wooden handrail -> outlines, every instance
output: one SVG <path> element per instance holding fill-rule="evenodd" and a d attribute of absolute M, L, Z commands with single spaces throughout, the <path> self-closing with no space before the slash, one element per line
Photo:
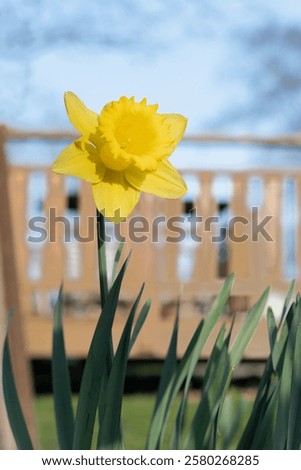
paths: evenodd
<path fill-rule="evenodd" d="M 246 135 L 236 136 L 224 134 L 214 133 L 206 133 L 202 134 L 190 135 L 184 137 L 184 140 L 189 142 L 204 143 L 221 143 L 251 145 L 276 146 L 286 146 L 301 147 L 301 133 L 284 134 L 276 136 L 266 136 Z"/>
<path fill-rule="evenodd" d="M 289 147 L 301 147 L 301 132 L 295 133 L 282 134 L 275 136 L 242 135 L 237 136 L 228 134 L 209 132 L 203 133 L 184 135 L 183 141 L 194 143 L 215 143 L 232 144 L 251 145 Z M 78 134 L 72 131 L 67 131 L 55 130 L 51 131 L 37 130 L 24 130 L 11 128 L 3 125 L 4 133 L 5 138 L 11 140 L 23 140 L 42 139 L 57 140 L 74 139 L 78 137 Z"/>

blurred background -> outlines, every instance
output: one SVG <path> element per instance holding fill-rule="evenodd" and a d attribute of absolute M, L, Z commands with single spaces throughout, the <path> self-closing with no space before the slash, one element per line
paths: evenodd
<path fill-rule="evenodd" d="M 161 112 L 180 112 L 189 118 L 188 133 L 212 130 L 240 133 L 280 133 L 300 130 L 300 25 L 301 7 L 292 0 L 285 2 L 267 0 L 263 3 L 258 0 L 241 2 L 230 0 L 226 3 L 220 0 L 198 2 L 193 0 L 173 0 L 140 2 L 136 0 L 114 0 L 110 2 L 67 0 L 62 3 L 58 1 L 13 0 L 1 5 L 0 60 L 0 120 L 13 127 L 46 129 L 69 128 L 62 97 L 65 90 L 73 90 L 93 109 L 100 110 L 105 103 L 122 95 L 131 96 L 141 99 L 146 96 L 151 103 L 159 102 Z M 200 165 L 205 163 L 199 158 Z"/>
<path fill-rule="evenodd" d="M 116 0 L 110 2 L 66 0 L 63 4 L 55 0 L 51 2 L 13 0 L 0 8 L 0 120 L 8 130 L 4 146 L 6 158 L 9 163 L 14 220 L 24 219 L 15 229 L 15 242 L 18 258 L 23 260 L 18 266 L 21 289 L 27 282 L 25 298 L 31 296 L 28 309 L 49 316 L 60 277 L 79 280 L 85 255 L 72 237 L 69 244 L 55 248 L 46 243 L 29 243 L 25 240 L 31 233 L 27 223 L 31 216 L 47 216 L 48 207 L 55 207 L 72 221 L 72 217 L 83 213 L 81 198 L 88 190 L 76 179 L 59 177 L 61 182 L 49 173 L 49 168 L 59 152 L 70 140 L 69 131 L 73 131 L 65 112 L 63 97 L 65 90 L 72 90 L 93 110 L 100 111 L 104 104 L 123 95 L 134 96 L 139 100 L 146 96 L 150 103 L 159 103 L 161 112 L 178 112 L 188 117 L 187 138 L 170 158 L 174 165 L 184 172 L 189 189 L 181 207 L 174 208 L 175 213 L 186 216 L 196 208 L 205 216 L 219 215 L 220 229 L 229 231 L 227 224 L 233 215 L 250 217 L 251 206 L 261 207 L 262 217 L 267 213 L 274 216 L 274 225 L 270 228 L 275 242 L 262 248 L 259 257 L 254 251 L 256 244 L 239 246 L 223 242 L 210 247 L 211 255 L 205 259 L 202 250 L 196 259 L 208 265 L 203 280 L 210 284 L 234 270 L 247 287 L 241 287 L 241 296 L 255 297 L 250 285 L 257 277 L 257 294 L 261 286 L 274 281 L 276 308 L 280 309 L 288 280 L 299 276 L 298 217 L 298 172 L 300 168 L 300 147 L 294 145 L 240 145 L 235 139 L 247 135 L 261 137 L 300 133 L 301 75 L 299 60 L 301 53 L 301 8 L 292 1 L 283 2 L 269 0 L 265 2 L 213 1 L 152 1 L 147 2 Z M 188 236 L 191 228 L 186 227 L 187 236 L 177 251 L 162 257 L 166 266 L 176 256 L 177 281 L 197 281 L 193 264 L 197 247 Z M 47 262 L 59 254 L 63 261 L 57 270 L 47 267 Z M 48 285 L 48 297 L 42 301 L 39 296 L 39 279 Z M 234 141 L 219 143 L 217 137 L 221 134 L 235 136 Z M 165 211 L 164 206 L 155 208 L 157 214 Z M 241 268 L 242 258 L 249 269 Z M 52 283 L 46 279 L 50 270 Z M 19 184 L 19 192 L 15 191 L 15 182 Z M 159 257 L 165 252 L 161 246 Z M 206 140 L 208 133 L 214 136 Z"/>
<path fill-rule="evenodd" d="M 299 286 L 301 260 L 299 215 L 301 183 L 300 153 L 301 139 L 301 5 L 292 0 L 241 1 L 233 0 L 162 0 L 112 0 L 108 2 L 96 0 L 43 0 L 11 0 L 0 5 L 0 121 L 6 129 L 1 143 L 8 163 L 8 181 L 21 304 L 23 310 L 26 355 L 33 361 L 36 388 L 49 391 L 49 372 L 45 361 L 49 359 L 51 343 L 51 308 L 62 276 L 66 280 L 67 344 L 71 352 L 75 379 L 81 374 L 78 359 L 83 359 L 97 316 L 97 278 L 90 262 L 94 245 L 82 247 L 72 239 L 68 246 L 61 241 L 54 246 L 28 243 L 28 218 L 35 216 L 46 216 L 49 207 L 56 207 L 59 214 L 70 218 L 93 213 L 89 190 L 77 180 L 50 174 L 49 169 L 60 150 L 70 141 L 72 128 L 64 110 L 63 93 L 72 90 L 92 109 L 99 112 L 105 103 L 124 95 L 159 103 L 159 113 L 177 112 L 189 117 L 186 137 L 170 160 L 187 178 L 189 192 L 180 205 L 148 200 L 154 214 L 171 213 L 188 217 L 195 208 L 205 216 L 220 216 L 220 227 L 228 233 L 231 229 L 227 223 L 234 214 L 250 217 L 251 207 L 259 207 L 261 217 L 272 215 L 271 231 L 273 242 L 234 244 L 230 241 L 198 247 L 189 237 L 190 225 L 185 226 L 187 236 L 182 244 L 170 250 L 164 245 L 148 246 L 148 262 L 161 274 L 159 291 L 154 279 L 149 280 L 149 293 L 156 292 L 153 317 L 162 323 L 162 334 L 155 343 L 150 335 L 155 327 L 153 323 L 142 346 L 133 353 L 136 360 L 162 359 L 174 314 L 176 294 L 184 282 L 183 330 L 191 331 L 216 294 L 225 276 L 233 270 L 237 275 L 235 295 L 240 300 L 230 305 L 228 313 L 246 313 L 256 296 L 270 283 L 274 289 L 270 301 L 279 316 L 289 281 L 295 277 Z M 266 336 L 259 336 L 249 352 L 250 361 L 260 360 L 266 352 Z M 133 259 L 133 275 L 126 288 L 121 324 L 134 294 L 133 285 L 138 282 Z M 150 369 L 136 369 L 134 373 L 144 377 L 143 388 L 150 374 Z M 253 144 L 239 143 L 246 136 L 256 136 Z M 279 140 L 263 145 L 260 140 L 271 136 Z M 91 276 L 89 299 L 84 279 Z M 294 144 L 285 138 L 294 133 Z M 226 136 L 224 143 L 218 141 L 221 134 Z M 173 268 L 162 270 L 162 263 Z M 143 199 L 138 209 L 143 214 Z M 204 266 L 203 273 L 194 263 Z M 162 227 L 162 241 L 167 230 Z M 173 269 L 174 279 L 167 277 Z"/>

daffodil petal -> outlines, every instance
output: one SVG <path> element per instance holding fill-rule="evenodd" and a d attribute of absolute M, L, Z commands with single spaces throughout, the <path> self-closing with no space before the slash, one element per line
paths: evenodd
<path fill-rule="evenodd" d="M 68 116 L 73 126 L 83 135 L 88 135 L 94 132 L 98 124 L 98 115 L 94 112 L 87 108 L 83 102 L 72 92 L 66 92 L 64 96 L 65 104 Z"/>
<path fill-rule="evenodd" d="M 52 171 L 62 174 L 65 174 L 81 178 L 91 183 L 98 183 L 103 179 L 105 171 L 105 167 L 102 163 L 96 150 L 93 146 L 81 138 L 80 138 L 68 146 L 62 151 L 53 164 Z"/>
<path fill-rule="evenodd" d="M 181 140 L 184 134 L 187 124 L 187 119 L 183 116 L 179 114 L 163 114 L 164 118 L 164 124 L 168 126 L 169 130 L 169 134 L 171 138 L 172 143 L 170 146 L 170 153 L 172 153 L 178 144 Z"/>
<path fill-rule="evenodd" d="M 187 189 L 186 183 L 177 171 L 167 160 L 164 160 L 158 163 L 157 171 L 151 172 L 142 172 L 133 167 L 128 168 L 124 173 L 127 180 L 130 184 L 138 190 L 156 195 L 160 197 L 173 199 L 181 197 L 186 193 Z"/>
<path fill-rule="evenodd" d="M 100 183 L 92 185 L 94 200 L 99 211 L 109 220 L 113 222 L 120 222 L 126 218 L 130 214 L 137 203 L 138 203 L 140 192 L 127 182 L 122 172 L 107 169 L 104 178 Z"/>

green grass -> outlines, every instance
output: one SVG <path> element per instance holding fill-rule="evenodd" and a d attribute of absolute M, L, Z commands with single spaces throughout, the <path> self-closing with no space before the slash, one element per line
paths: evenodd
<path fill-rule="evenodd" d="M 125 395 L 123 402 L 122 420 L 125 439 L 125 445 L 126 449 L 144 449 L 146 441 L 147 433 L 153 410 L 155 396 L 146 394 L 138 394 L 136 395 Z M 235 416 L 242 416 L 237 412 L 240 407 L 247 418 L 251 406 L 251 402 L 242 398 L 240 393 L 233 389 L 230 395 L 226 397 L 227 402 L 224 414 L 221 418 L 219 439 L 220 443 L 220 448 L 234 448 L 236 440 L 238 441 L 243 422 L 239 423 L 235 422 Z M 38 434 L 41 449 L 58 449 L 58 444 L 55 427 L 53 398 L 50 394 L 43 396 L 38 396 L 35 400 L 35 411 Z M 186 427 L 188 427 L 193 415 L 196 410 L 199 397 L 199 393 L 194 393 L 190 398 L 187 413 L 187 422 Z M 168 425 L 164 447 L 168 448 L 171 435 L 171 425 Z M 171 415 L 171 421 L 173 420 L 180 399 L 176 400 Z M 77 397 L 73 397 L 73 405 L 76 406 Z M 231 420 L 233 423 L 233 427 L 230 431 L 229 424 Z"/>
<path fill-rule="evenodd" d="M 58 449 L 58 443 L 56 437 L 55 425 L 54 416 L 54 406 L 53 401 L 51 396 L 45 394 L 45 396 L 37 396 L 34 402 L 34 406 L 39 446 L 42 449 Z"/>
<path fill-rule="evenodd" d="M 148 428 L 152 414 L 155 399 L 154 395 L 141 394 L 137 395 L 128 395 L 124 397 L 122 416 L 123 428 L 125 439 L 125 445 L 127 449 L 143 449 L 145 445 Z M 56 436 L 53 399 L 51 395 L 39 396 L 35 399 L 35 411 L 39 440 L 41 449 L 58 449 L 58 442 Z M 189 405 L 189 416 L 196 410 L 196 400 L 194 400 L 195 403 Z M 73 397 L 73 404 L 76 405 L 77 397 Z M 172 433 L 169 429 L 168 436 Z"/>

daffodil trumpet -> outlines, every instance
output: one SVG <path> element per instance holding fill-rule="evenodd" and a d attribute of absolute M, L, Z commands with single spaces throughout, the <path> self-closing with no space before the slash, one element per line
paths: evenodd
<path fill-rule="evenodd" d="M 65 102 L 67 113 L 72 124 L 80 132 L 81 136 L 63 150 L 54 162 L 52 170 L 55 172 L 79 177 L 91 183 L 95 203 L 99 212 L 109 220 L 113 222 L 119 222 L 125 219 L 132 211 L 138 202 L 141 192 L 149 193 L 165 198 L 180 198 L 186 193 L 187 189 L 185 182 L 176 169 L 169 163 L 168 158 L 181 140 L 185 131 L 187 119 L 179 114 L 161 114 L 157 113 L 158 105 L 149 105 L 145 98 L 140 102 L 135 102 L 134 98 L 121 97 L 118 101 L 113 101 L 104 106 L 100 114 L 93 112 L 72 92 L 66 92 L 65 97 Z"/>

